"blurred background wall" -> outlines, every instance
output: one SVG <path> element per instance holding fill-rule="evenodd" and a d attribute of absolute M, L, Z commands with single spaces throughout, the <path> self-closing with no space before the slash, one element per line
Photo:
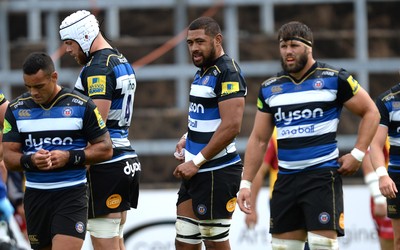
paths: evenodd
<path fill-rule="evenodd" d="M 55 61 L 61 84 L 72 88 L 81 69 L 70 56 L 65 55 L 58 33 L 60 22 L 69 14 L 80 9 L 90 10 L 101 21 L 101 29 L 114 47 L 123 53 L 134 66 L 137 76 L 137 87 L 133 125 L 130 132 L 130 137 L 142 163 L 142 187 L 147 188 L 175 187 L 179 182 L 171 175 L 177 164 L 172 155 L 178 138 L 185 132 L 187 123 L 188 95 L 191 80 L 196 70 L 190 60 L 185 42 L 185 28 L 194 19 L 202 15 L 210 15 L 219 22 L 223 31 L 225 52 L 239 62 L 248 82 L 248 94 L 242 131 L 238 139 L 238 148 L 243 155 L 253 122 L 259 85 L 267 78 L 280 70 L 279 53 L 276 32 L 282 24 L 292 20 L 298 20 L 307 24 L 314 31 L 314 58 L 344 68 L 351 72 L 373 98 L 391 86 L 399 82 L 400 52 L 400 20 L 398 16 L 400 1 L 390 0 L 239 0 L 110 0 L 0 0 L 0 86 L 10 100 L 25 91 L 20 70 L 24 58 L 32 51 L 44 51 L 50 54 Z M 343 111 L 338 140 L 341 153 L 346 153 L 352 148 L 357 130 L 358 119 Z M 345 178 L 345 183 L 352 184 L 362 183 L 361 172 L 354 176 Z"/>

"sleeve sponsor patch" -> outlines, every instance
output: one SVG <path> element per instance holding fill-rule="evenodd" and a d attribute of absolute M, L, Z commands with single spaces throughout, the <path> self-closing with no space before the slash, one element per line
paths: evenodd
<path fill-rule="evenodd" d="M 240 91 L 239 90 L 239 82 L 222 82 L 222 90 L 221 95 L 226 95 Z"/>
<path fill-rule="evenodd" d="M 10 123 L 5 119 L 4 118 L 3 130 L 3 134 L 5 134 L 11 131 L 12 127 Z"/>
<path fill-rule="evenodd" d="M 260 109 L 264 108 L 263 107 L 263 103 L 258 97 L 257 102 L 257 107 Z"/>
<path fill-rule="evenodd" d="M 97 106 L 94 110 L 94 112 L 96 116 L 98 123 L 99 127 L 102 129 L 104 128 L 106 124 L 105 123 L 103 120 L 101 115 L 100 112 L 99 113 Z"/>
<path fill-rule="evenodd" d="M 88 93 L 89 97 L 95 95 L 105 95 L 106 91 L 106 76 L 104 75 L 98 75 L 96 76 L 92 76 L 87 78 L 88 86 Z"/>
<path fill-rule="evenodd" d="M 353 94 L 356 94 L 358 91 L 360 87 L 360 86 L 357 80 L 356 80 L 350 75 L 347 79 L 347 81 L 352 89 Z"/>

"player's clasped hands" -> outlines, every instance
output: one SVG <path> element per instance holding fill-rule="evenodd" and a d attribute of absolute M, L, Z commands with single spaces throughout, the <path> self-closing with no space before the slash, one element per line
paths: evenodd
<path fill-rule="evenodd" d="M 47 151 L 49 150 L 39 149 L 32 157 L 32 161 L 39 170 L 50 170 L 63 167 L 68 162 L 69 158 L 69 152 L 67 151 L 61 150 Z"/>

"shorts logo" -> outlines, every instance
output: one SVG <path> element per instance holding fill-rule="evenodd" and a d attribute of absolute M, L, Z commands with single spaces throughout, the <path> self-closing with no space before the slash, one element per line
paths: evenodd
<path fill-rule="evenodd" d="M 83 233 L 85 231 L 85 227 L 84 223 L 83 223 L 79 221 L 79 222 L 76 223 L 75 228 L 78 233 Z"/>
<path fill-rule="evenodd" d="M 237 198 L 235 197 L 231 199 L 227 202 L 226 207 L 227 211 L 231 213 L 232 212 L 235 210 Z"/>
<path fill-rule="evenodd" d="M 339 219 L 339 227 L 342 229 L 344 229 L 344 213 L 341 213 Z"/>
<path fill-rule="evenodd" d="M 330 220 L 330 215 L 328 213 L 324 212 L 322 212 L 319 216 L 319 220 L 321 224 L 327 224 Z"/>
<path fill-rule="evenodd" d="M 197 207 L 197 211 L 200 215 L 204 215 L 207 211 L 207 207 L 203 204 L 199 204 Z"/>
<path fill-rule="evenodd" d="M 114 194 L 110 196 L 109 196 L 106 201 L 106 206 L 111 209 L 115 209 L 115 208 L 119 207 L 119 206 L 122 201 L 122 197 L 118 194 Z"/>

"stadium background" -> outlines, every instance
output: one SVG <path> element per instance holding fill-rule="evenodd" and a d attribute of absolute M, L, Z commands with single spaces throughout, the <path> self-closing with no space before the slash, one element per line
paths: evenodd
<path fill-rule="evenodd" d="M 242 131 L 238 139 L 238 149 L 243 153 L 251 130 L 256 107 L 256 97 L 260 83 L 280 69 L 276 30 L 284 23 L 291 20 L 298 20 L 306 23 L 314 32 L 314 55 L 317 59 L 348 69 L 369 92 L 373 98 L 386 89 L 398 82 L 400 61 L 399 39 L 400 35 L 398 12 L 400 8 L 400 1 L 334 0 L 224 0 L 112 0 L 71 0 L 67 2 L 59 0 L 0 0 L 0 86 L 10 100 L 25 91 L 20 70 L 23 58 L 30 52 L 39 50 L 48 52 L 56 62 L 61 84 L 65 86 L 73 86 L 80 69 L 71 57 L 63 55 L 58 29 L 61 20 L 74 10 L 89 9 L 102 21 L 101 28 L 113 45 L 123 53 L 134 65 L 137 75 L 137 90 L 133 123 L 130 133 L 130 137 L 142 163 L 142 188 L 175 188 L 179 182 L 171 175 L 176 163 L 172 155 L 176 141 L 185 132 L 187 119 L 187 97 L 191 79 L 196 69 L 191 63 L 185 42 L 185 28 L 190 21 L 201 15 L 212 15 L 221 25 L 223 31 L 225 52 L 238 60 L 246 76 L 249 91 Z M 357 120 L 345 111 L 342 116 L 339 133 L 339 145 L 342 154 L 352 148 L 357 128 Z M 362 184 L 361 172 L 354 176 L 345 178 L 345 184 Z"/>

